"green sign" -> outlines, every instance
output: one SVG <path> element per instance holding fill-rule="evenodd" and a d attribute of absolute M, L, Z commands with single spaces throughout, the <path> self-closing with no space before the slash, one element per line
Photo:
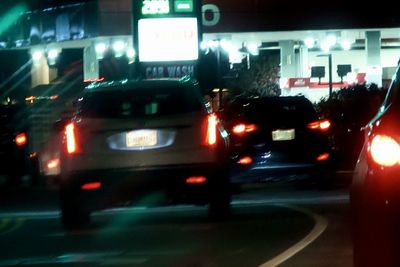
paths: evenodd
<path fill-rule="evenodd" d="M 158 15 L 169 14 L 170 12 L 170 5 L 169 0 L 143 0 L 142 2 L 141 11 L 142 15 Z"/>
<path fill-rule="evenodd" d="M 193 0 L 176 0 L 174 3 L 174 8 L 175 12 L 179 13 L 182 12 L 193 12 Z"/>

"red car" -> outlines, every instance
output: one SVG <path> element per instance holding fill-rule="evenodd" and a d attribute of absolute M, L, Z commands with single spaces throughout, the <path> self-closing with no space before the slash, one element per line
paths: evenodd
<path fill-rule="evenodd" d="M 354 259 L 355 266 L 400 266 L 400 230 L 399 224 L 400 214 L 400 122 L 399 118 L 400 110 L 400 69 L 398 68 L 394 79 L 390 87 L 385 100 L 377 115 L 365 128 L 365 141 L 355 168 L 351 190 L 351 202 L 353 221 Z"/>

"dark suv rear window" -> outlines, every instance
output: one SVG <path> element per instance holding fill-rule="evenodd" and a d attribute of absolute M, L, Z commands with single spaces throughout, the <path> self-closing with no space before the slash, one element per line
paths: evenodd
<path fill-rule="evenodd" d="M 304 98 L 298 97 L 273 97 L 269 98 L 250 99 L 247 101 L 240 101 L 240 103 L 235 103 L 231 108 L 233 112 L 239 117 L 242 117 L 248 120 L 256 122 L 266 122 L 280 124 L 283 122 L 301 123 L 310 122 L 318 118 L 317 114 L 311 102 Z"/>
<path fill-rule="evenodd" d="M 163 115 L 171 115 L 196 111 L 203 109 L 199 96 L 195 91 L 182 87 L 174 88 L 149 88 L 126 90 L 118 90 L 110 89 L 110 91 L 99 91 L 87 93 L 84 97 L 80 112 L 84 117 L 107 118 L 124 118 L 141 117 Z"/>

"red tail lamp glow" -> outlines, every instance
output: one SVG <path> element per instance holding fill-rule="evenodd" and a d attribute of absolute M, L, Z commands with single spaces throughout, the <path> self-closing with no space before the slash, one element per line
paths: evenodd
<path fill-rule="evenodd" d="M 238 162 L 239 164 L 244 165 L 249 165 L 253 163 L 253 159 L 251 157 L 247 156 L 240 158 Z"/>
<path fill-rule="evenodd" d="M 257 130 L 257 126 L 254 124 L 247 124 L 241 123 L 236 125 L 232 128 L 232 132 L 237 135 L 243 135 L 247 133 L 253 132 L 253 131 Z"/>
<path fill-rule="evenodd" d="M 321 120 L 313 122 L 312 122 L 307 125 L 307 128 L 313 130 L 328 131 L 330 129 L 331 125 L 331 124 L 329 120 Z"/>
<path fill-rule="evenodd" d="M 76 137 L 76 131 L 75 124 L 73 123 L 71 123 L 66 126 L 65 131 L 66 138 L 67 144 L 67 152 L 70 154 L 77 153 L 78 151 L 78 149 Z"/>
<path fill-rule="evenodd" d="M 49 160 L 47 164 L 47 168 L 50 170 L 52 170 L 58 168 L 60 164 L 60 160 L 57 158 L 55 159 Z"/>
<path fill-rule="evenodd" d="M 87 183 L 81 186 L 81 189 L 84 190 L 96 190 L 100 188 L 102 184 L 100 183 L 102 182 L 94 182 L 90 183 Z"/>
<path fill-rule="evenodd" d="M 206 143 L 211 146 L 216 145 L 217 141 L 217 126 L 218 120 L 217 122 L 217 117 L 215 114 L 211 114 L 208 116 L 207 127 L 207 138 Z"/>
<path fill-rule="evenodd" d="M 386 167 L 390 167 L 400 163 L 400 147 L 399 143 L 392 138 L 388 136 L 384 135 L 376 135 L 372 140 L 369 147 L 370 154 L 374 162 L 382 166 Z"/>
<path fill-rule="evenodd" d="M 27 142 L 27 137 L 25 133 L 21 133 L 17 135 L 16 134 L 15 141 L 16 145 L 19 146 L 24 146 Z"/>
<path fill-rule="evenodd" d="M 330 158 L 330 154 L 328 153 L 324 153 L 320 154 L 317 158 L 317 161 L 325 161 Z"/>
<path fill-rule="evenodd" d="M 207 180 L 207 178 L 203 176 L 194 176 L 187 178 L 186 181 L 187 184 L 204 184 Z"/>

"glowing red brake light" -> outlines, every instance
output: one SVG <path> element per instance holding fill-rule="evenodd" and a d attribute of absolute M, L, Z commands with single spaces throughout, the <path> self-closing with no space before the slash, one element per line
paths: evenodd
<path fill-rule="evenodd" d="M 16 145 L 18 146 L 22 146 L 26 145 L 27 141 L 27 137 L 25 133 L 21 133 L 17 135 L 16 134 L 15 141 Z"/>
<path fill-rule="evenodd" d="M 186 183 L 189 184 L 204 184 L 207 180 L 207 178 L 203 176 L 191 176 L 186 179 Z"/>
<path fill-rule="evenodd" d="M 210 114 L 207 119 L 207 131 L 206 144 L 212 146 L 216 145 L 217 141 L 217 126 L 218 122 L 217 117 L 215 114 Z"/>
<path fill-rule="evenodd" d="M 235 134 L 240 136 L 257 130 L 257 126 L 254 124 L 247 124 L 241 123 L 234 126 L 233 125 L 232 132 Z"/>
<path fill-rule="evenodd" d="M 330 129 L 331 125 L 330 121 L 328 120 L 321 120 L 313 122 L 312 122 L 307 125 L 307 128 L 312 130 L 327 131 Z"/>
<path fill-rule="evenodd" d="M 87 183 L 81 186 L 81 189 L 84 190 L 96 190 L 100 188 L 102 184 L 100 183 L 102 182 L 94 182 L 90 183 Z"/>
<path fill-rule="evenodd" d="M 373 161 L 382 166 L 386 167 L 390 167 L 400 163 L 400 147 L 399 143 L 392 138 L 388 136 L 384 135 L 375 135 L 369 145 L 369 151 Z"/>
<path fill-rule="evenodd" d="M 79 152 L 77 142 L 75 123 L 70 123 L 65 127 L 65 131 L 67 150 L 68 154 L 72 154 L 77 153 Z"/>

